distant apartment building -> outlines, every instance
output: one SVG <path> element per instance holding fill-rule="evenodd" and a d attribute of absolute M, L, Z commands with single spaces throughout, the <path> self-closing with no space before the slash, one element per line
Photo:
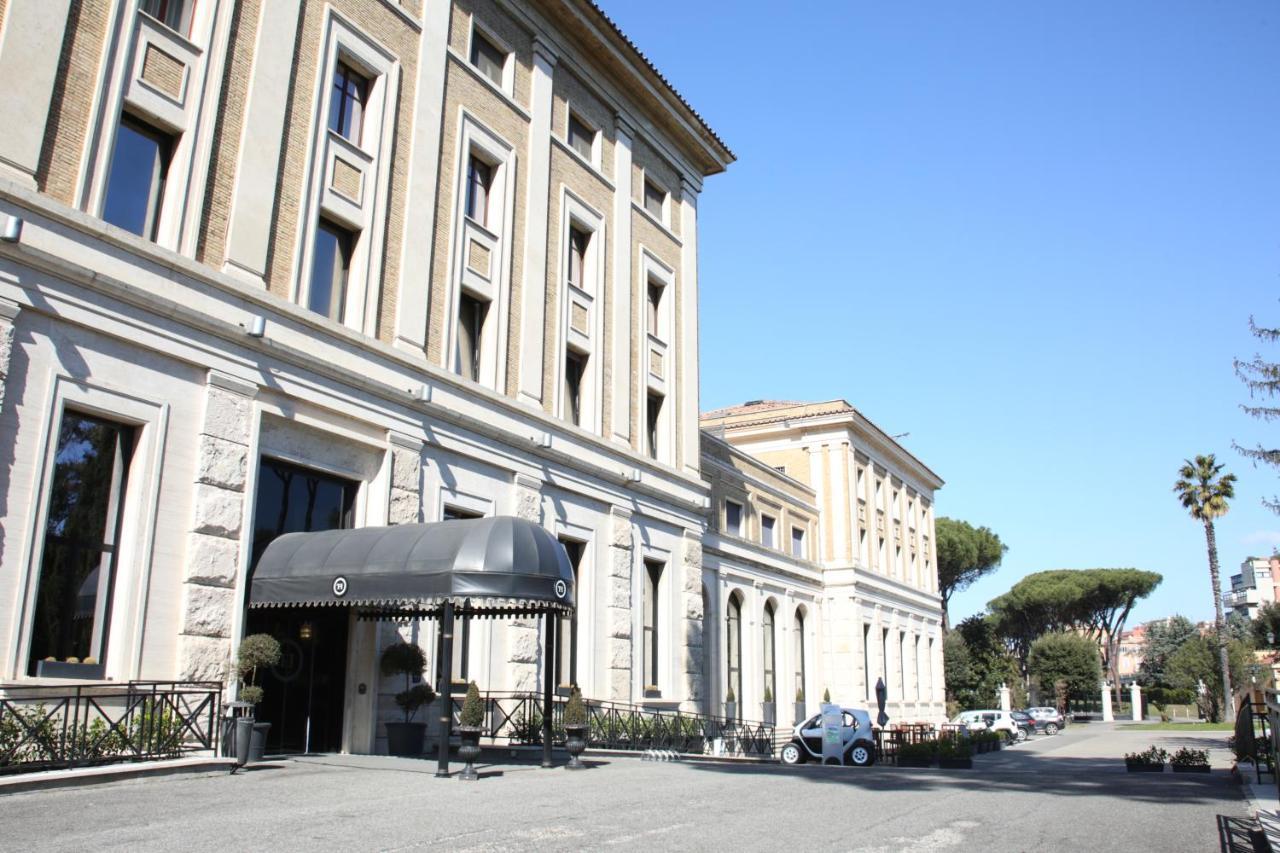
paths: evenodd
<path fill-rule="evenodd" d="M 715 673 L 709 693 L 713 703 L 723 701 L 728 689 L 749 706 L 762 701 L 766 686 L 784 708 L 800 689 L 811 704 L 828 688 L 834 701 L 874 704 L 877 680 L 886 684 L 889 714 L 896 720 L 940 720 L 945 713 L 940 602 L 934 548 L 934 494 L 944 484 L 940 477 L 844 400 L 815 403 L 757 401 L 704 414 L 704 474 L 711 484 L 712 513 L 703 555 L 704 593 L 711 653 L 707 671 Z"/>
<path fill-rule="evenodd" d="M 1276 603 L 1276 583 L 1280 575 L 1280 555 L 1273 555 L 1269 557 L 1248 557 L 1241 565 L 1241 572 L 1230 577 L 1230 590 L 1223 595 L 1223 607 L 1230 613 L 1239 613 L 1251 620 L 1256 618 L 1262 606 Z"/>
<path fill-rule="evenodd" d="M 1122 632 L 1117 649 L 1117 674 L 1122 681 L 1127 681 L 1137 677 L 1145 653 L 1148 625 L 1151 623 L 1146 623 Z"/>

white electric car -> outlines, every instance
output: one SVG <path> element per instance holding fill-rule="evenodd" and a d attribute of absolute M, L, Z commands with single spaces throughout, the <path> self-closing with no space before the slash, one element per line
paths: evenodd
<path fill-rule="evenodd" d="M 866 766 L 874 763 L 876 752 L 870 714 L 864 709 L 842 707 L 841 739 L 845 765 Z M 821 715 L 815 715 L 794 727 L 792 739 L 781 749 L 781 759 L 784 764 L 795 765 L 811 760 L 821 762 L 823 758 L 823 735 Z"/>
<path fill-rule="evenodd" d="M 1028 733 L 1024 728 L 1018 725 L 1009 712 L 999 710 L 986 709 L 962 712 L 951 720 L 952 724 L 964 725 L 971 732 L 986 730 L 998 731 L 1003 733 L 1007 742 L 1011 743 L 1027 739 Z"/>

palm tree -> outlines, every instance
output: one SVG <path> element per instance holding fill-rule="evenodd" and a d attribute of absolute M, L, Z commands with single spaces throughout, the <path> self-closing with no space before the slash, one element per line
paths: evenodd
<path fill-rule="evenodd" d="M 1204 524 L 1216 619 L 1216 629 L 1220 660 L 1225 706 L 1232 719 L 1235 713 L 1234 698 L 1231 690 L 1225 624 L 1223 613 L 1214 520 L 1226 514 L 1229 508 L 1228 501 L 1234 498 L 1235 475 L 1230 473 L 1222 474 L 1224 465 L 1217 463 L 1214 454 L 1197 456 L 1193 460 L 1185 460 L 1173 489 L 1184 508 L 1188 510 L 1192 518 Z"/>

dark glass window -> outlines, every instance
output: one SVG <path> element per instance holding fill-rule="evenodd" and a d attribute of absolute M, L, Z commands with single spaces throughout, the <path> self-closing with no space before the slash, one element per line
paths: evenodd
<path fill-rule="evenodd" d="M 742 506 L 736 502 L 730 501 L 726 501 L 725 506 L 726 528 L 726 532 L 735 535 L 741 535 L 742 511 Z"/>
<path fill-rule="evenodd" d="M 582 419 L 582 384 L 587 362 L 587 356 L 573 351 L 567 351 L 565 359 L 564 392 L 564 412 L 567 419 L 575 425 L 581 425 Z"/>
<path fill-rule="evenodd" d="M 484 76 L 500 88 L 503 84 L 504 70 L 508 55 L 478 31 L 473 29 L 470 62 Z"/>
<path fill-rule="evenodd" d="M 65 661 L 102 664 L 105 659 L 122 510 L 134 441 L 134 428 L 67 410 L 60 425 L 52 479 L 31 636 L 29 674 L 36 675 L 39 661 L 49 658 Z"/>
<path fill-rule="evenodd" d="M 586 255 L 590 239 L 587 233 L 577 228 L 571 227 L 569 232 L 568 283 L 574 286 L 584 290 L 584 275 Z"/>
<path fill-rule="evenodd" d="M 741 652 L 742 648 L 741 619 L 741 601 L 736 593 L 730 596 L 726 615 L 727 631 L 727 652 L 728 688 L 732 691 L 734 701 L 743 702 L 742 686 Z"/>
<path fill-rule="evenodd" d="M 157 233 L 164 190 L 171 153 L 172 141 L 170 137 L 147 126 L 127 115 L 123 115 L 118 126 L 110 163 L 102 215 L 104 220 L 153 241 Z"/>
<path fill-rule="evenodd" d="M 191 18 L 194 2 L 190 0 L 140 0 L 139 6 L 140 10 L 166 25 L 171 29 L 185 36 L 189 34 Z"/>
<path fill-rule="evenodd" d="M 775 642 L 775 612 L 772 603 L 767 603 L 765 607 L 762 621 L 763 643 L 763 682 L 773 700 L 777 701 Z"/>
<path fill-rule="evenodd" d="M 492 183 L 493 167 L 474 156 L 469 157 L 465 203 L 465 215 L 479 223 L 487 227 L 488 223 L 489 194 Z"/>
<path fill-rule="evenodd" d="M 655 335 L 659 335 L 660 308 L 664 289 L 662 284 L 653 280 L 649 280 L 647 288 L 647 306 L 648 332 Z"/>
<path fill-rule="evenodd" d="M 792 556 L 799 558 L 805 558 L 804 538 L 805 539 L 803 528 L 792 527 Z"/>
<path fill-rule="evenodd" d="M 575 115 L 570 114 L 568 119 L 567 134 L 567 140 L 570 147 L 588 161 L 592 161 L 595 133 Z"/>
<path fill-rule="evenodd" d="M 886 694 L 890 686 L 888 655 L 889 656 L 888 650 L 889 628 L 882 628 L 882 644 L 881 649 L 882 655 L 882 670 L 881 677 L 884 681 Z"/>
<path fill-rule="evenodd" d="M 458 341 L 457 370 L 463 377 L 479 382 L 481 370 L 481 354 L 483 330 L 489 304 L 464 293 L 459 298 Z"/>
<path fill-rule="evenodd" d="M 663 396 L 658 394 L 649 394 L 647 400 L 646 418 L 647 424 L 648 453 L 651 458 L 657 459 L 659 448 L 659 422 L 661 410 L 663 403 Z"/>
<path fill-rule="evenodd" d="M 770 548 L 774 547 L 775 541 L 774 534 L 775 520 L 772 516 L 761 515 L 761 544 L 766 547 Z"/>
<path fill-rule="evenodd" d="M 359 144 L 361 140 L 363 119 L 370 86 L 369 79 L 350 68 L 347 64 L 339 62 L 334 73 L 329 115 L 329 129 L 352 142 Z"/>
<path fill-rule="evenodd" d="M 874 700 L 874 686 L 870 679 L 870 648 L 869 650 L 871 625 L 864 622 L 863 643 L 863 662 L 864 680 L 866 691 L 866 696 L 869 702 Z"/>
<path fill-rule="evenodd" d="M 659 663 L 660 642 L 659 637 L 660 612 L 659 599 L 660 582 L 664 567 L 662 562 L 646 560 L 643 594 L 643 674 L 646 688 L 656 688 L 659 683 L 660 668 Z"/>
<path fill-rule="evenodd" d="M 560 618 L 557 646 L 556 684 L 566 686 L 577 684 L 577 664 L 578 630 L 577 609 L 571 615 Z M 581 565 L 586 546 L 583 542 L 561 538 L 560 542 L 564 547 L 574 573 L 574 593 L 577 597 L 581 575 Z"/>
<path fill-rule="evenodd" d="M 797 696 L 803 695 L 805 689 L 806 677 L 805 638 L 805 622 L 803 612 L 796 609 L 793 629 L 794 633 L 793 647 L 794 651 L 795 687 Z"/>
<path fill-rule="evenodd" d="M 309 309 L 343 323 L 354 237 L 350 232 L 322 220 L 317 224 L 308 303 Z"/>
<path fill-rule="evenodd" d="M 663 217 L 666 195 L 666 193 L 647 179 L 644 183 L 644 209 L 660 221 L 663 221 Z"/>
<path fill-rule="evenodd" d="M 353 526 L 353 507 L 357 489 L 353 482 L 289 463 L 264 457 L 261 461 L 258 482 L 252 545 L 252 566 L 256 564 L 267 547 L 275 538 L 286 533 L 346 529 Z"/>

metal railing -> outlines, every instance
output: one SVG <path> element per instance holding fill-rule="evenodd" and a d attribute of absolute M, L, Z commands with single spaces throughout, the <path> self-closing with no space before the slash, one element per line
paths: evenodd
<path fill-rule="evenodd" d="M 0 688 L 0 774 L 178 757 L 193 752 L 218 753 L 222 684 L 216 682 L 136 681 L 118 684 L 19 685 Z"/>
<path fill-rule="evenodd" d="M 608 701 L 584 700 L 587 713 L 589 747 L 632 751 L 667 750 L 689 754 L 771 757 L 776 754 L 774 726 L 759 722 L 735 720 L 673 710 L 661 710 Z M 485 705 L 484 736 L 493 742 L 503 742 L 515 745 L 537 745 L 542 743 L 542 698 L 536 695 L 511 693 L 489 693 L 483 695 Z M 563 716 L 568 697 L 554 696 L 552 710 L 553 744 L 562 744 L 565 739 Z M 459 718 L 463 697 L 454 695 L 452 701 L 455 723 Z"/>

